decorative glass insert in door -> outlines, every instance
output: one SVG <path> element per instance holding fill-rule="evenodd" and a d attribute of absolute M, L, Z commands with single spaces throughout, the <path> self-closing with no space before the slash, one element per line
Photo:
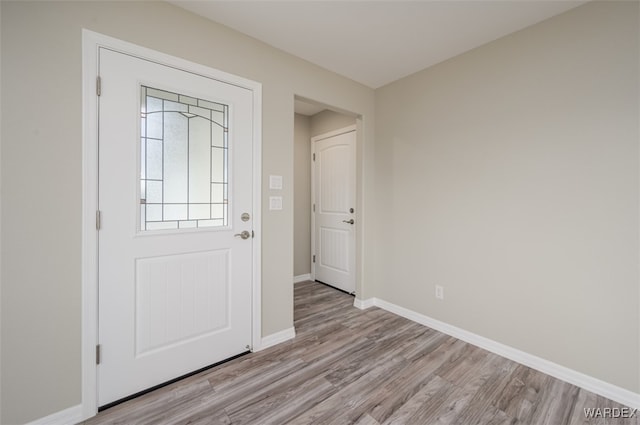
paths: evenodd
<path fill-rule="evenodd" d="M 141 86 L 141 113 L 140 230 L 176 229 L 227 226 L 228 219 L 228 105 L 218 103 L 158 89 Z"/>

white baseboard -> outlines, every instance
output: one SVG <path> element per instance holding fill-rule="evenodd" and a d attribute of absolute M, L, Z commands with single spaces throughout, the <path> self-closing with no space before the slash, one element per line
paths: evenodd
<path fill-rule="evenodd" d="M 260 347 L 259 347 L 253 351 L 261 351 L 291 339 L 295 338 L 295 328 L 291 327 L 282 331 L 272 334 L 262 338 Z"/>
<path fill-rule="evenodd" d="M 636 393 L 579 372 L 509 346 L 500 343 L 465 330 L 377 298 L 362 301 L 355 299 L 354 306 L 364 309 L 373 305 L 461 340 L 551 376 L 607 398 L 632 408 L 640 408 L 640 394 Z"/>
<path fill-rule="evenodd" d="M 293 284 L 297 283 L 305 281 L 311 280 L 311 275 L 309 274 L 304 274 L 302 275 L 294 276 Z"/>
<path fill-rule="evenodd" d="M 354 302 L 354 307 L 355 307 L 361 310 L 367 309 L 374 306 L 375 304 L 375 300 L 374 298 L 370 298 L 365 300 L 361 300 L 355 297 Z"/>
<path fill-rule="evenodd" d="M 84 419 L 82 415 L 83 411 L 82 409 L 82 405 L 77 405 L 47 416 L 28 423 L 27 425 L 73 425 L 78 423 Z"/>

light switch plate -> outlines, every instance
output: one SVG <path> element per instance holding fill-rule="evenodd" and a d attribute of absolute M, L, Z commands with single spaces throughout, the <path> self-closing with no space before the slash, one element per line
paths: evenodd
<path fill-rule="evenodd" d="M 270 175 L 269 181 L 269 185 L 270 189 L 279 190 L 281 190 L 283 186 L 283 178 L 282 176 L 274 175 Z"/>
<path fill-rule="evenodd" d="M 272 210 L 282 210 L 283 206 L 282 196 L 270 196 L 269 199 L 269 209 Z"/>

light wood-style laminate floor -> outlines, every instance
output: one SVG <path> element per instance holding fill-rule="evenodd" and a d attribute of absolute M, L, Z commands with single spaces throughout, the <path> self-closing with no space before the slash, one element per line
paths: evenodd
<path fill-rule="evenodd" d="M 257 353 L 252 353 L 102 412 L 84 424 L 278 424 L 415 424 L 498 425 L 502 424 L 595 425 L 640 425 L 639 413 L 632 419 L 585 419 L 584 408 L 623 408 L 616 403 L 456 339 L 377 308 L 361 311 L 353 307 L 353 297 L 318 283 L 304 282 L 295 286 L 295 339 Z"/>

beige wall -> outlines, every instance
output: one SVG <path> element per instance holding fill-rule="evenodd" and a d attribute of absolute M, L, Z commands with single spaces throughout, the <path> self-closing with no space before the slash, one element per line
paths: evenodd
<path fill-rule="evenodd" d="M 311 137 L 321 135 L 332 131 L 341 129 L 356 124 L 356 118 L 352 116 L 329 110 L 325 110 L 311 116 L 310 129 Z"/>
<path fill-rule="evenodd" d="M 310 261 L 311 253 L 311 213 L 310 209 L 311 199 L 310 142 L 310 116 L 295 114 L 294 130 L 295 128 L 294 147 L 294 259 L 294 277 L 311 273 L 311 265 Z"/>
<path fill-rule="evenodd" d="M 593 2 L 376 90 L 376 178 L 378 221 L 375 269 L 377 297 L 635 392 L 640 390 L 638 238 L 639 234 L 639 112 L 638 2 Z M 445 301 L 434 299 L 435 284 L 444 286 Z"/>
<path fill-rule="evenodd" d="M 366 118 L 365 133 L 368 140 L 373 140 L 373 90 L 286 54 L 248 37 L 162 2 L 3 2 L 1 6 L 2 74 L 2 161 L 0 165 L 2 186 L 1 285 L 2 424 L 22 423 L 80 404 L 81 197 L 82 187 L 81 28 L 85 28 L 255 80 L 263 84 L 263 176 L 282 175 L 285 182 L 294 180 L 294 145 L 293 106 L 294 96 L 299 95 L 361 114 Z M 263 253 L 262 287 L 263 336 L 289 328 L 293 325 L 291 272 L 293 267 L 293 184 L 285 185 L 283 211 L 266 210 L 267 186 L 263 186 Z M 361 157 L 371 156 L 364 147 Z"/>

